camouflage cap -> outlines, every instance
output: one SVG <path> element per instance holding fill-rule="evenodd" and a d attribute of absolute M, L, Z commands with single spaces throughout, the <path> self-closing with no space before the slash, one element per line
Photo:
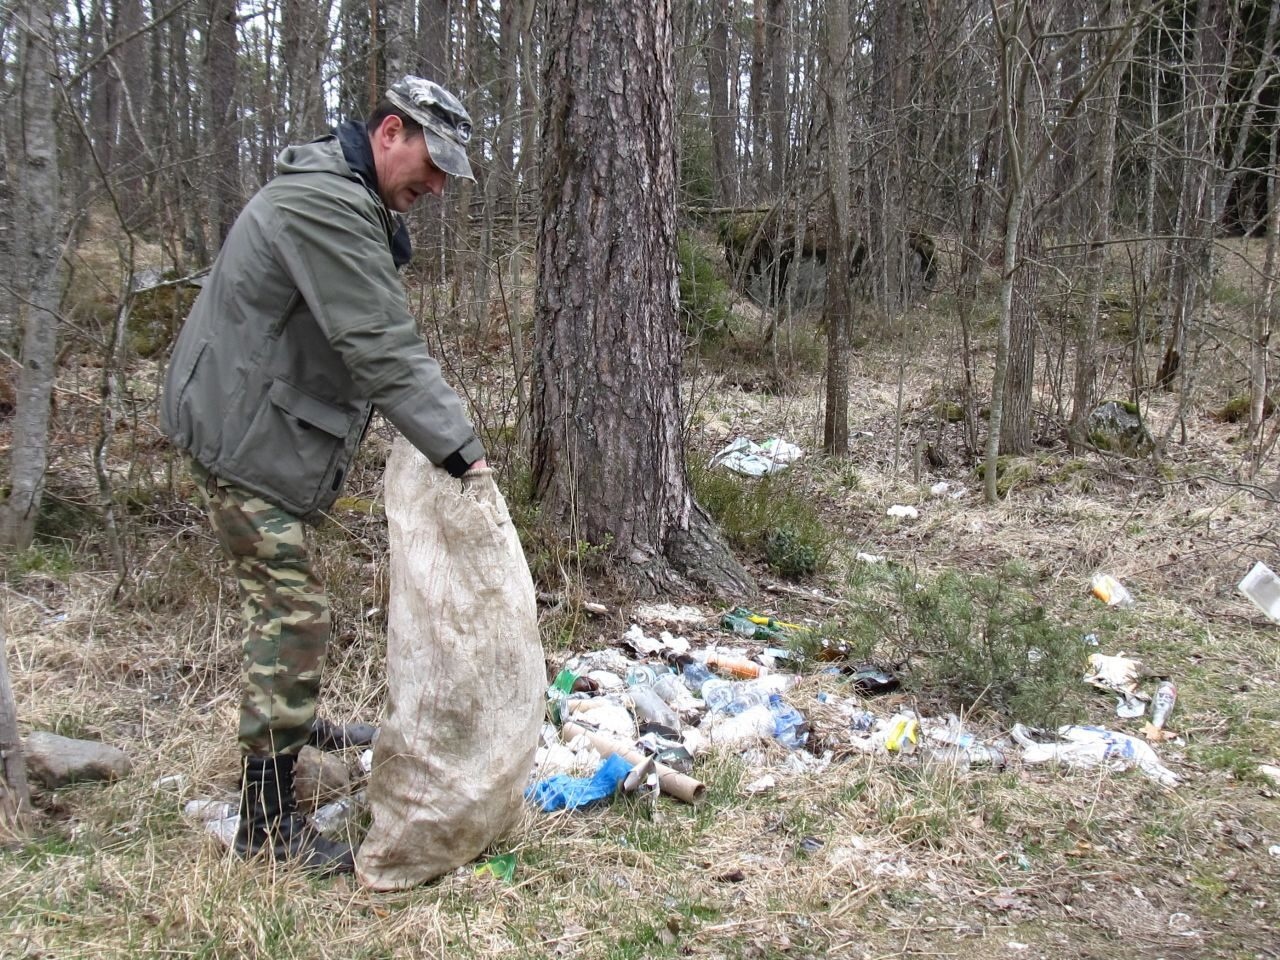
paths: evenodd
<path fill-rule="evenodd" d="M 459 100 L 451 93 L 432 81 L 407 74 L 386 91 L 387 99 L 421 125 L 432 160 L 441 170 L 452 176 L 475 180 L 465 149 L 471 138 L 472 132 L 471 118 Z"/>

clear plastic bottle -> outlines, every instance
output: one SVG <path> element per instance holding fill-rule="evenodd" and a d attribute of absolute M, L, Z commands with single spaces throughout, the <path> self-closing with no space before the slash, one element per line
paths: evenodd
<path fill-rule="evenodd" d="M 653 690 L 667 703 L 673 705 L 681 698 L 688 698 L 689 694 L 681 680 L 677 675 L 670 673 L 659 676 L 652 686 Z"/>
<path fill-rule="evenodd" d="M 715 677 L 711 677 L 704 682 L 700 688 L 703 699 L 710 711 L 718 713 L 727 713 L 734 695 L 732 682 Z"/>
<path fill-rule="evenodd" d="M 628 690 L 637 718 L 642 723 L 655 723 L 675 731 L 680 729 L 679 717 L 654 689 L 652 685 L 646 684 L 631 686 Z"/>
<path fill-rule="evenodd" d="M 705 683 L 715 676 L 703 662 L 694 660 L 685 665 L 683 669 L 683 682 L 689 690 L 695 692 L 700 691 Z"/>
<path fill-rule="evenodd" d="M 344 829 L 355 813 L 358 804 L 354 797 L 347 796 L 319 807 L 311 815 L 310 819 L 313 827 L 321 833 L 330 836 L 337 835 Z"/>
<path fill-rule="evenodd" d="M 768 705 L 774 719 L 774 738 L 789 749 L 799 749 L 807 740 L 808 733 L 805 719 L 799 711 L 785 702 L 780 695 L 775 693 L 769 696 Z"/>
<path fill-rule="evenodd" d="M 736 716 L 753 707 L 768 704 L 769 693 L 745 683 L 728 681 L 713 677 L 702 686 L 703 699 L 711 711 Z"/>

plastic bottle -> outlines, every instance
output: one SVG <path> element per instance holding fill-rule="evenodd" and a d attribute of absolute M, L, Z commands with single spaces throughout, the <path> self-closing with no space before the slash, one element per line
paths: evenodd
<path fill-rule="evenodd" d="M 347 796 L 322 806 L 315 810 L 311 815 L 310 819 L 313 827 L 323 834 L 332 835 L 343 830 L 354 814 L 357 805 L 354 797 Z"/>
<path fill-rule="evenodd" d="M 654 683 L 658 676 L 657 672 L 653 667 L 643 664 L 638 664 L 630 667 L 627 671 L 625 681 L 628 687 L 639 685 Z"/>
<path fill-rule="evenodd" d="M 774 720 L 774 738 L 790 749 L 799 749 L 807 740 L 808 733 L 805 720 L 802 714 L 784 701 L 780 695 L 775 693 L 770 695 L 768 702 L 769 708 Z"/>
<path fill-rule="evenodd" d="M 650 684 L 639 684 L 629 688 L 628 692 L 638 719 L 641 723 L 654 723 L 675 731 L 680 729 L 679 717 L 654 689 Z"/>
<path fill-rule="evenodd" d="M 706 658 L 707 665 L 728 675 L 740 679 L 751 679 L 759 677 L 768 672 L 767 668 L 751 660 L 741 657 L 733 657 L 713 653 L 709 653 Z"/>
<path fill-rule="evenodd" d="M 684 666 L 682 677 L 684 683 L 689 690 L 696 692 L 701 690 L 704 683 L 714 676 L 710 670 L 704 663 L 694 660 Z"/>
<path fill-rule="evenodd" d="M 709 710 L 718 713 L 726 713 L 729 705 L 733 698 L 733 682 L 714 677 L 710 677 L 701 687 L 701 695 Z"/>
<path fill-rule="evenodd" d="M 682 682 L 681 678 L 671 673 L 660 675 L 652 685 L 653 690 L 668 704 L 674 706 L 678 700 L 689 697 L 689 693 Z"/>
<path fill-rule="evenodd" d="M 714 677 L 703 685 L 702 692 L 704 700 L 711 711 L 731 715 L 738 715 L 755 706 L 767 705 L 771 692 L 754 687 L 747 683 L 727 681 Z"/>
<path fill-rule="evenodd" d="M 227 801 L 208 799 L 196 799 L 187 802 L 184 807 L 184 815 L 191 819 L 206 822 L 228 818 L 234 816 L 239 812 L 237 804 Z"/>
<path fill-rule="evenodd" d="M 1177 686 L 1170 681 L 1164 681 L 1158 685 L 1153 701 L 1152 712 L 1152 725 L 1158 729 L 1163 728 L 1176 703 L 1177 693 Z"/>
<path fill-rule="evenodd" d="M 721 717 L 711 727 L 708 735 L 712 744 L 740 746 L 764 740 L 773 735 L 776 728 L 775 720 L 769 706 L 761 704 L 751 708 L 738 715 Z"/>

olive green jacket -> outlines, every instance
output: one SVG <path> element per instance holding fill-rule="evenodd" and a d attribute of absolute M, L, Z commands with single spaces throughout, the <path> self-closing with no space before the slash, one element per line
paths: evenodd
<path fill-rule="evenodd" d="M 432 463 L 464 468 L 485 455 L 464 408 L 416 331 L 388 244 L 397 224 L 383 203 L 350 169 L 335 136 L 286 149 L 278 157 L 278 175 L 253 197 L 236 220 L 179 336 L 166 374 L 161 409 L 161 426 L 170 439 L 210 471 L 302 517 L 327 508 L 336 500 L 375 405 Z"/>

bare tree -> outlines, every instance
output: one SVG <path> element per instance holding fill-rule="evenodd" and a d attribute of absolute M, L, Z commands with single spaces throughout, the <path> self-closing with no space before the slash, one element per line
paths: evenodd
<path fill-rule="evenodd" d="M 20 291 L 23 332 L 10 457 L 10 492 L 0 507 L 0 546 L 22 550 L 31 545 L 43 496 L 49 452 L 48 431 L 56 366 L 58 318 L 63 281 L 62 218 L 60 208 L 60 178 L 54 114 L 54 96 L 53 5 L 47 0 L 27 0 L 19 6 L 16 19 L 18 51 L 17 81 L 20 91 L 20 137 L 15 145 L 21 152 L 14 166 L 18 181 L 14 197 L 14 220 L 21 231 L 11 254 L 19 265 L 14 275 L 30 279 L 30 286 Z"/>
<path fill-rule="evenodd" d="M 848 64 L 850 37 L 848 8 L 844 0 L 834 0 L 826 5 L 826 91 L 830 160 L 829 218 L 825 317 L 827 326 L 826 397 L 824 419 L 823 450 L 838 457 L 848 454 L 848 343 L 852 309 L 849 285 L 850 222 Z"/>
<path fill-rule="evenodd" d="M 1090 206 L 1083 226 L 1087 245 L 1084 259 L 1086 296 L 1083 322 L 1080 326 L 1076 346 L 1076 366 L 1071 419 L 1069 433 L 1074 443 L 1082 443 L 1085 422 L 1094 403 L 1096 368 L 1094 346 L 1097 338 L 1106 249 L 1111 236 L 1114 173 L 1116 161 L 1116 134 L 1120 88 L 1126 57 L 1122 56 L 1106 69 L 1098 100 L 1088 108 L 1095 127 L 1091 161 L 1093 186 Z M 1128 0 L 1112 0 L 1105 5 L 1103 22 L 1106 30 L 1118 30 L 1128 17 Z"/>
<path fill-rule="evenodd" d="M 217 245 L 221 247 L 241 207 L 240 162 L 237 96 L 237 8 L 235 0 L 207 0 L 208 28 L 205 56 L 205 76 L 210 136 L 208 170 L 212 190 L 210 219 L 214 225 Z"/>
<path fill-rule="evenodd" d="M 734 205 L 738 202 L 738 166 L 735 154 L 735 130 L 737 123 L 737 104 L 734 98 L 729 54 L 730 18 L 730 0 L 711 0 L 707 5 L 707 24 L 702 44 L 702 50 L 708 79 L 708 101 L 713 163 L 717 198 L 721 204 Z"/>

